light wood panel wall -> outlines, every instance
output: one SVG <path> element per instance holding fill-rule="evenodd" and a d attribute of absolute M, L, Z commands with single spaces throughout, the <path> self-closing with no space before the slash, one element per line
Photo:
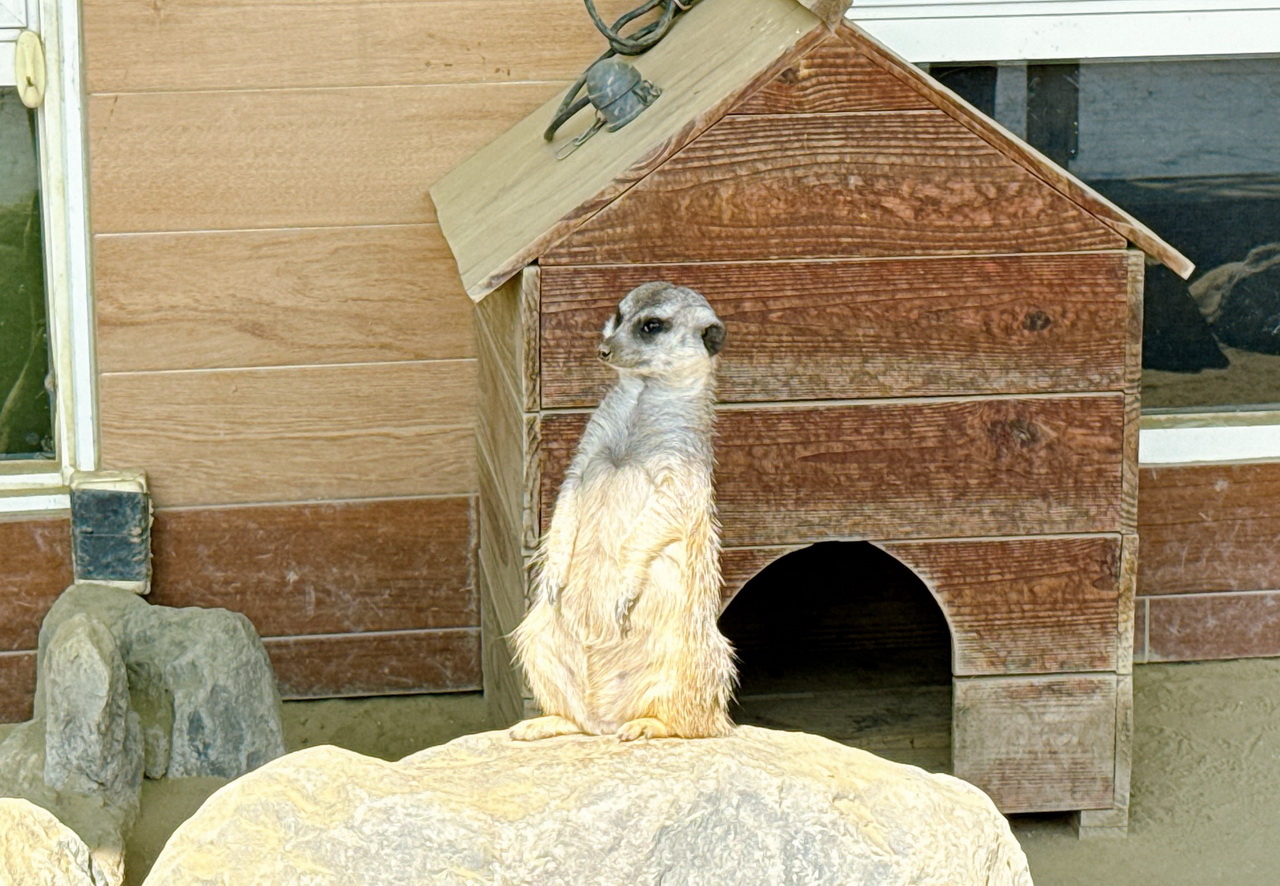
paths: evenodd
<path fill-rule="evenodd" d="M 201 527 L 202 537 L 172 535 L 158 584 L 189 560 L 180 584 L 156 590 L 188 605 L 232 605 L 259 620 L 291 693 L 311 695 L 476 688 L 479 684 L 478 617 L 470 520 L 477 484 L 474 449 L 475 373 L 472 311 L 434 217 L 427 189 L 449 168 L 557 93 L 604 47 L 578 0 L 419 0 L 379 3 L 201 0 L 167 5 L 144 0 L 84 0 L 85 80 L 88 88 L 92 216 L 104 466 L 146 468 L 164 525 Z M 300 575 L 334 572 L 333 554 L 376 532 L 374 513 L 407 513 L 458 550 L 427 563 L 416 553 L 423 533 L 395 531 L 379 539 L 384 561 L 415 564 L 424 599 L 452 617 L 360 617 L 358 601 L 385 598 L 387 567 L 365 558 L 342 565 L 342 587 L 326 588 L 352 611 L 338 626 L 321 624 L 306 607 L 266 606 L 261 598 Z M 306 536 L 307 550 L 282 557 L 245 557 L 234 526 L 267 525 L 252 543 L 272 549 Z M 334 663 L 311 684 L 298 682 L 316 656 Z M 413 575 L 396 566 L 397 593 L 413 597 Z M 610 17 L 634 5 L 628 0 L 605 0 L 600 9 Z M 316 502 L 340 506 L 317 518 Z"/>
<path fill-rule="evenodd" d="M 158 506 L 474 492 L 473 444 L 464 432 L 438 437 L 406 454 L 404 434 L 378 432 L 413 402 L 412 391 L 396 403 L 357 364 L 404 364 L 380 373 L 407 386 L 426 380 L 449 391 L 454 400 L 431 424 L 456 428 L 471 424 L 474 372 L 470 309 L 435 221 L 427 189 L 444 172 L 557 92 L 602 46 L 578 0 L 503 0 L 485 5 L 452 0 L 353 5 L 335 0 L 246 4 L 215 0 L 160 7 L 146 0 L 85 0 L 84 13 L 94 238 L 105 462 L 153 471 Z M 399 488 L 386 466 L 396 461 L 431 478 Z M 276 366 L 243 386 L 208 372 Z M 330 448 L 332 418 L 349 434 L 347 444 Z M 226 445 L 252 426 L 253 446 Z M 626 1 L 602 4 L 607 16 L 629 7 Z M 297 456 L 308 448 L 329 452 L 318 461 Z M 318 470 L 333 475 L 323 482 L 298 482 Z M 422 390 L 422 401 L 441 400 L 436 390 Z"/>

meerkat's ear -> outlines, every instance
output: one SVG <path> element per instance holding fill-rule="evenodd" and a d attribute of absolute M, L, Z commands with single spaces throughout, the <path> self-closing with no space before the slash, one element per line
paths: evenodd
<path fill-rule="evenodd" d="M 710 356 L 715 356 L 722 349 L 725 340 L 726 332 L 723 324 L 718 320 L 704 328 L 702 335 L 702 340 Z"/>

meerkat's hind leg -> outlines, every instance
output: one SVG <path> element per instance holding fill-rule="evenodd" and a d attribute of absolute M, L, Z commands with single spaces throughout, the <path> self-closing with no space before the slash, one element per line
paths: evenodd
<path fill-rule="evenodd" d="M 631 720 L 623 724 L 617 731 L 616 735 L 620 741 L 633 741 L 639 739 L 651 739 L 671 737 L 675 732 L 663 721 L 654 717 L 644 717 Z"/>
<path fill-rule="evenodd" d="M 556 736 L 572 734 L 579 734 L 583 732 L 580 726 L 567 718 L 553 715 L 549 715 L 524 720 L 512 727 L 509 732 L 509 737 L 514 740 L 521 741 L 533 741 Z"/>

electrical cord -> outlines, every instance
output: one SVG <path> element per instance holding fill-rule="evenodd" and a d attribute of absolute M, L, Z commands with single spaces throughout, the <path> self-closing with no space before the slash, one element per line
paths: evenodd
<path fill-rule="evenodd" d="M 593 0 L 584 0 L 585 7 L 595 26 L 606 39 L 610 48 L 598 58 L 594 64 L 617 55 L 636 56 L 648 51 L 665 37 L 680 14 L 695 6 L 699 0 L 647 0 L 638 7 L 622 15 L 611 26 L 601 18 Z M 544 140 L 551 141 L 559 128 L 573 116 L 589 104 L 587 96 L 579 96 L 588 78 L 585 71 L 573 84 L 558 108 L 552 122 L 543 134 Z M 621 30 L 636 19 L 656 9 L 661 9 L 660 17 L 629 34 L 623 34 Z"/>

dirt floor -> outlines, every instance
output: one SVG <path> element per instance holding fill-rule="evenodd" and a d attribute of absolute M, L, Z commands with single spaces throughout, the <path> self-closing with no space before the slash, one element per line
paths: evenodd
<path fill-rule="evenodd" d="M 1135 669 L 1136 722 L 1132 823 L 1128 838 L 1078 840 L 1065 817 L 1014 817 L 1013 828 L 1028 854 L 1037 886 L 1107 886 L 1113 884 L 1192 886 L 1226 883 L 1242 886 L 1271 886 L 1280 882 L 1280 842 L 1273 837 L 1280 819 L 1280 660 L 1250 660 L 1199 664 L 1142 665 Z M 470 694 L 286 703 L 284 711 L 286 742 L 290 750 L 329 742 L 384 759 L 398 759 L 421 748 L 490 727 L 481 697 Z M 142 814 L 134 833 L 128 858 L 131 882 L 139 883 L 170 832 L 222 783 L 217 779 L 182 779 L 145 784 Z"/>

